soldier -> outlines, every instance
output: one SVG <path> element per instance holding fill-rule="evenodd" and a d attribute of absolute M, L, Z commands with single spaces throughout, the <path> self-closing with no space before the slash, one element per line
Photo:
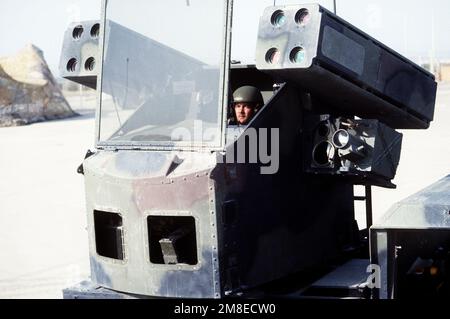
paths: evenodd
<path fill-rule="evenodd" d="M 248 125 L 258 111 L 260 107 L 264 106 L 264 101 L 261 93 L 256 87 L 250 86 L 243 86 L 236 90 L 233 95 L 232 114 L 229 125 Z"/>

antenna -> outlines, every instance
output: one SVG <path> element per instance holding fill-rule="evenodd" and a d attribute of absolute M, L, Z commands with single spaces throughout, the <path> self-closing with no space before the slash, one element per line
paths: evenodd
<path fill-rule="evenodd" d="M 334 14 L 337 14 L 337 0 L 333 0 L 334 12 Z"/>

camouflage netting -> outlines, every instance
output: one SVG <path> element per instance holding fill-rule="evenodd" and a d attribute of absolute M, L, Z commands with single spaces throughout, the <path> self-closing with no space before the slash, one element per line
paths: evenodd
<path fill-rule="evenodd" d="M 32 45 L 29 45 L 15 56 L 6 58 L 0 58 L 0 127 L 24 125 L 49 120 L 61 119 L 77 115 L 71 108 L 63 95 L 46 63 L 41 50 Z"/>

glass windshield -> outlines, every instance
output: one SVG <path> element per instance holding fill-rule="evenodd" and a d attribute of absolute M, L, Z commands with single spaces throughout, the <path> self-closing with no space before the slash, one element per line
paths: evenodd
<path fill-rule="evenodd" d="M 222 98 L 225 50 L 224 28 L 225 24 L 225 1 L 198 0 L 135 0 L 131 1 L 108 0 L 106 10 L 105 40 L 104 47 L 101 108 L 100 115 L 100 143 L 129 144 L 169 144 L 180 143 L 220 146 L 222 119 Z"/>

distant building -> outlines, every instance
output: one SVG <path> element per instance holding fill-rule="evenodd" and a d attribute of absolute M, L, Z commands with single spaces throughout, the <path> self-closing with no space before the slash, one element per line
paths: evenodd
<path fill-rule="evenodd" d="M 450 60 L 445 60 L 447 61 L 440 61 L 435 63 L 434 68 L 430 68 L 430 63 L 419 63 L 421 67 L 431 72 L 435 75 L 436 79 L 436 81 L 441 82 L 450 82 Z"/>
<path fill-rule="evenodd" d="M 446 82 L 450 82 L 450 61 L 445 61 L 447 62 L 442 62 L 441 61 L 439 70 L 440 69 L 439 76 L 441 81 Z"/>

